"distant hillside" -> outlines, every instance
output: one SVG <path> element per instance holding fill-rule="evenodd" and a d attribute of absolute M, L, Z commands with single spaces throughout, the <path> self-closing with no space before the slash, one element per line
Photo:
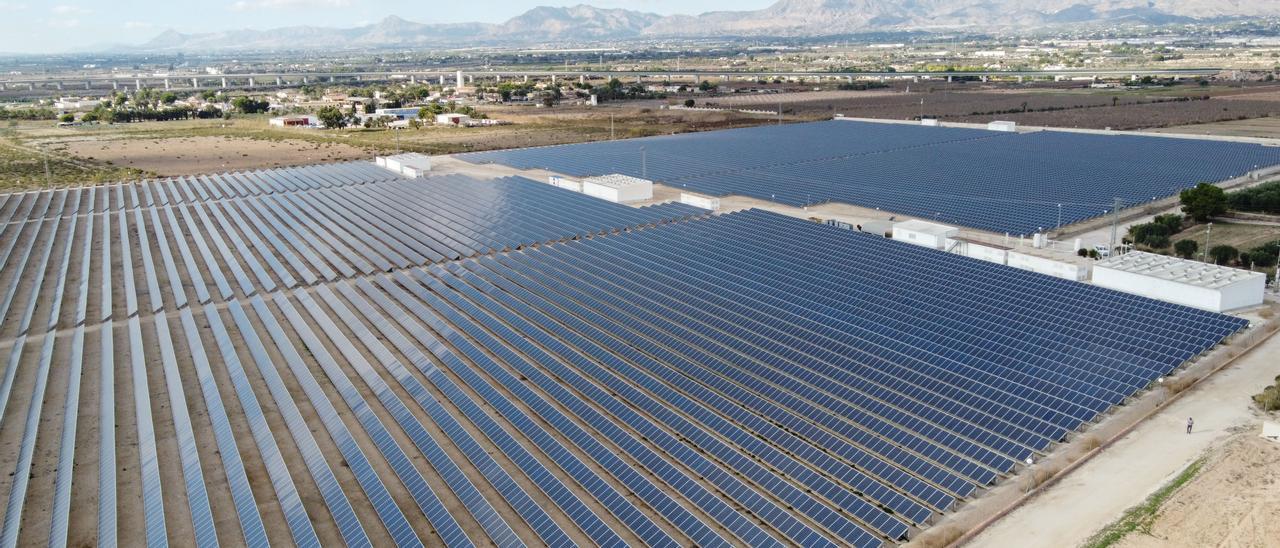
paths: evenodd
<path fill-rule="evenodd" d="M 392 15 L 373 25 L 342 29 L 301 26 L 262 30 L 243 30 L 190 34 L 167 31 L 138 47 L 146 51 L 248 49 L 322 49 L 457 45 L 542 43 L 553 40 L 588 40 L 641 37 L 792 36 L 824 36 L 886 30 L 1007 29 L 1027 30 L 1054 25 L 1093 23 L 1163 24 L 1264 16 L 1280 16 L 1280 0 L 781 0 L 762 10 L 709 12 L 698 15 L 665 16 L 623 9 L 603 9 L 585 5 L 569 7 L 538 7 L 500 24 L 471 23 L 451 24 L 416 23 Z"/>

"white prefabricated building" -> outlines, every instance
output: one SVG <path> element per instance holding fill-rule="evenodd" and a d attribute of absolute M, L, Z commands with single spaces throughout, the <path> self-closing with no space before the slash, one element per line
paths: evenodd
<path fill-rule="evenodd" d="M 987 129 L 993 131 L 1012 132 L 1016 132 L 1016 122 L 1010 121 L 992 121 L 987 124 Z"/>
<path fill-rule="evenodd" d="M 720 202 L 719 198 L 706 196 L 695 194 L 682 192 L 680 199 L 681 203 L 712 211 L 717 211 L 720 207 Z"/>
<path fill-rule="evenodd" d="M 1139 251 L 1133 251 L 1098 262 L 1093 269 L 1093 283 L 1100 286 L 1142 296 L 1216 312 L 1234 310 L 1258 305 L 1263 302 L 1266 275 L 1262 273 Z"/>
<path fill-rule="evenodd" d="M 561 176 L 554 175 L 549 177 L 548 183 L 554 186 L 575 192 L 582 192 L 582 185 L 580 181 L 566 178 Z"/>
<path fill-rule="evenodd" d="M 959 228 L 921 220 L 914 219 L 897 223 L 893 227 L 893 239 L 914 244 L 941 250 L 945 249 L 947 240 L 959 234 Z"/>
<path fill-rule="evenodd" d="M 430 157 L 416 153 L 405 153 L 395 155 L 383 157 L 376 157 L 375 162 L 378 166 L 406 177 L 415 178 L 425 176 L 431 169 Z"/>
<path fill-rule="evenodd" d="M 581 180 L 583 193 L 595 197 L 619 203 L 639 201 L 652 199 L 653 194 L 652 187 L 653 183 L 649 180 L 618 174 L 611 174 L 602 176 L 585 178 Z"/>

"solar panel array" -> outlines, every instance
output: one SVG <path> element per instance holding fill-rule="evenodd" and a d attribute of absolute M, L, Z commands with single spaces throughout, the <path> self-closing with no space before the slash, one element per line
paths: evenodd
<path fill-rule="evenodd" d="M 1028 235 L 1102 215 L 1113 207 L 1114 197 L 1131 206 L 1166 197 L 1201 182 L 1221 182 L 1280 162 L 1280 148 L 1244 143 L 1173 138 L 1050 131 L 1019 133 L 869 122 L 831 121 L 775 127 L 771 126 L 625 140 L 463 154 L 459 157 L 475 163 L 498 163 L 522 169 L 540 168 L 577 177 L 614 173 L 641 176 L 672 186 L 716 196 L 742 195 L 799 207 L 834 201 L 997 232 Z"/>
<path fill-rule="evenodd" d="M 523 179 L 387 178 L 361 164 L 336 165 L 0 196 L 0 340 L 10 347 L 0 388 L 0 461 L 14 472 L 0 482 L 6 504 L 0 545 L 326 545 L 734 545 L 877 546 L 904 538 L 1135 391 L 1243 327 L 1245 322 L 758 211 L 715 216 L 677 203 L 631 209 Z"/>

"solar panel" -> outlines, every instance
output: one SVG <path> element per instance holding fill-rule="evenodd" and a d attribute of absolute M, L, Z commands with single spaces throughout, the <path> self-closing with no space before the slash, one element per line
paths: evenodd
<path fill-rule="evenodd" d="M 1116 196 L 1128 207 L 1167 197 L 1203 181 L 1225 181 L 1280 162 L 1280 150 L 1255 144 L 1145 136 L 1049 131 L 1016 133 L 842 120 L 556 146 L 461 154 L 462 159 L 479 163 L 499 163 L 522 169 L 540 168 L 576 176 L 618 173 L 649 178 L 673 187 L 717 196 L 740 195 L 801 207 L 834 201 L 998 232 L 1032 234 L 1106 214 Z M 641 148 L 648 160 L 642 165 Z"/>

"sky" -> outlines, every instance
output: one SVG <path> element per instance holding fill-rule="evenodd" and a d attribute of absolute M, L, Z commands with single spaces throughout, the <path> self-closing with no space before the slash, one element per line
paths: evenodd
<path fill-rule="evenodd" d="M 156 0 L 0 0 L 0 52 L 21 53 L 60 53 L 109 44 L 135 44 L 143 42 L 168 29 L 191 33 L 246 28 L 260 29 L 297 25 L 348 27 L 371 23 L 390 15 L 425 23 L 450 22 L 501 22 L 539 5 L 566 6 L 585 2 L 604 9 L 618 7 L 664 14 L 694 14 L 707 11 L 757 9 L 771 4 L 772 0 L 585 0 L 565 2 L 552 0 L 520 0 L 465 2 L 409 0 L 205 0 L 201 2 L 182 0 L 163 2 Z"/>

